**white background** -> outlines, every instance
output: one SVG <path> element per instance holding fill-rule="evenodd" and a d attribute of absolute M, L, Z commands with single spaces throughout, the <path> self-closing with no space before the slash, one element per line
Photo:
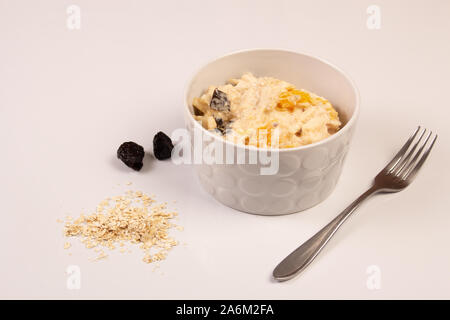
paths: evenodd
<path fill-rule="evenodd" d="M 292 299 L 315 298 L 450 298 L 450 222 L 448 189 L 449 173 L 449 111 L 450 1 L 249 1 L 245 0 L 209 1 L 11 1 L 0 0 L 0 171 L 1 227 L 0 298 L 243 298 Z M 160 130 L 170 133 L 183 125 L 182 102 L 183 87 L 196 68 L 212 58 L 232 51 L 256 47 L 278 47 L 310 53 L 329 60 L 350 74 L 360 89 L 362 104 L 358 127 L 340 180 L 333 194 L 323 203 L 302 213 L 277 217 L 262 217 L 240 213 L 218 203 L 201 189 L 191 168 L 158 161 L 148 154 L 142 172 L 133 172 L 115 158 L 116 148 L 126 140 L 137 141 L 151 152 L 153 135 Z M 179 211 L 183 232 L 174 232 L 174 236 L 188 245 L 176 247 L 157 271 L 141 261 L 142 253 L 137 249 L 127 256 L 113 251 L 107 260 L 93 263 L 87 259 L 96 255 L 72 240 L 71 257 L 63 247 L 62 227 L 55 219 L 91 211 L 105 197 L 119 194 L 129 188 L 123 184 L 133 181 L 132 189 L 156 194 L 159 201 L 167 201 Z M 285 283 L 272 282 L 270 273 L 278 262 L 335 216 L 368 187 L 373 177 L 419 124 L 436 131 L 440 136 L 431 156 L 413 185 L 398 194 L 376 196 L 357 211 L 313 264 L 297 278 Z M 66 9 L 71 3 L 81 7 L 81 30 L 71 30 L 66 27 Z M 366 26 L 367 6 L 378 4 L 381 10 L 381 30 L 369 30 Z M 81 271 L 81 289 L 66 289 L 66 267 L 77 264 Z M 368 290 L 366 269 L 373 264 L 381 269 L 381 289 Z"/>

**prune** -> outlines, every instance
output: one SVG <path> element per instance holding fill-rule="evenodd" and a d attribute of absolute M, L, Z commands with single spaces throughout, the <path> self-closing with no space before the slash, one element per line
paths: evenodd
<path fill-rule="evenodd" d="M 231 130 L 231 125 L 232 121 L 225 121 L 221 118 L 216 117 L 215 119 L 214 117 L 216 124 L 217 130 L 219 130 L 222 135 L 224 135 Z"/>
<path fill-rule="evenodd" d="M 138 171 L 142 168 L 143 164 L 142 160 L 143 160 L 145 153 L 143 147 L 135 143 L 136 142 L 125 142 L 121 144 L 117 151 L 117 157 L 129 167 L 137 171 Z"/>
<path fill-rule="evenodd" d="M 230 103 L 226 94 L 216 88 L 213 93 L 213 95 L 210 104 L 210 108 L 217 111 L 230 111 Z"/>
<path fill-rule="evenodd" d="M 224 123 L 223 119 L 219 118 L 214 118 L 215 120 L 217 129 L 223 134 L 226 128 Z"/>
<path fill-rule="evenodd" d="M 223 136 L 227 130 L 228 128 L 229 130 L 229 122 L 224 122 L 222 118 L 215 118 L 217 130 L 218 129 Z"/>
<path fill-rule="evenodd" d="M 171 153 L 174 146 L 170 138 L 164 133 L 160 131 L 154 136 L 153 143 L 153 151 L 154 155 L 158 160 L 162 160 L 167 159 L 171 157 Z"/>

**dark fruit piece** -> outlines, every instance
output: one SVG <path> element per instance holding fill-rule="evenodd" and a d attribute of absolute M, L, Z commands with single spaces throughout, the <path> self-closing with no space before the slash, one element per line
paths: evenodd
<path fill-rule="evenodd" d="M 218 118 L 214 118 L 216 123 L 217 129 L 218 130 L 219 130 L 222 135 L 224 135 L 231 130 L 231 125 L 232 121 L 227 121 L 227 122 L 222 119 L 223 118 Z"/>
<path fill-rule="evenodd" d="M 226 93 L 225 93 L 221 91 L 216 88 L 213 93 L 213 95 L 210 104 L 210 108 L 217 111 L 230 111 L 230 103 L 227 97 Z"/>
<path fill-rule="evenodd" d="M 145 153 L 143 147 L 133 142 L 126 142 L 121 144 L 117 151 L 117 157 L 129 167 L 137 171 L 138 171 L 142 168 L 143 164 L 142 160 L 143 160 Z"/>
<path fill-rule="evenodd" d="M 225 124 L 223 120 L 224 119 L 219 118 L 215 118 L 215 120 L 217 128 L 221 133 L 223 135 L 226 128 Z"/>
<path fill-rule="evenodd" d="M 171 157 L 171 153 L 174 146 L 171 140 L 166 134 L 162 132 L 158 132 L 154 137 L 153 142 L 153 151 L 154 155 L 158 160 L 162 160 L 167 159 Z"/>
<path fill-rule="evenodd" d="M 224 125 L 223 119 L 221 118 L 215 118 L 215 120 L 217 127 L 223 127 Z"/>
<path fill-rule="evenodd" d="M 223 119 L 221 118 L 214 118 L 215 121 L 216 119 L 217 130 L 219 130 L 222 135 L 224 134 L 226 129 L 227 129 L 227 125 Z"/>

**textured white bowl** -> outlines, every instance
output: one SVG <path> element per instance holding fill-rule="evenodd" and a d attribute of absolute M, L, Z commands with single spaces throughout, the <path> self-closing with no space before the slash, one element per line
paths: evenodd
<path fill-rule="evenodd" d="M 192 136 L 195 130 L 203 130 L 204 135 L 209 135 L 213 142 L 218 139 L 223 143 L 247 153 L 257 148 L 231 144 L 208 132 L 192 116 L 192 99 L 201 95 L 208 86 L 223 84 L 231 78 L 240 78 L 243 73 L 249 71 L 258 76 L 270 76 L 283 80 L 327 98 L 337 110 L 344 125 L 339 131 L 328 138 L 310 145 L 279 150 L 279 172 L 274 175 L 260 175 L 261 164 L 200 164 L 196 166 L 200 182 L 206 191 L 219 201 L 227 206 L 248 213 L 267 215 L 278 215 L 292 213 L 307 209 L 323 201 L 333 190 L 340 175 L 353 133 L 359 109 L 359 94 L 353 82 L 339 69 L 327 62 L 312 56 L 291 51 L 270 49 L 256 49 L 236 52 L 219 58 L 202 67 L 194 76 L 187 86 L 185 94 L 185 113 L 186 125 Z"/>

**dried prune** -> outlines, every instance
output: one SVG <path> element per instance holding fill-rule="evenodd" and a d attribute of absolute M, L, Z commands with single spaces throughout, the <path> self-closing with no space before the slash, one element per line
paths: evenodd
<path fill-rule="evenodd" d="M 215 120 L 217 129 L 219 130 L 222 135 L 224 135 L 229 127 L 229 122 L 225 122 L 222 118 L 214 118 Z"/>
<path fill-rule="evenodd" d="M 223 135 L 227 134 L 231 129 L 231 125 L 232 121 L 225 121 L 221 118 L 217 117 L 215 117 L 216 127 L 217 130 Z"/>
<path fill-rule="evenodd" d="M 170 138 L 164 133 L 160 131 L 154 136 L 153 143 L 153 151 L 154 155 L 158 160 L 162 160 L 167 159 L 171 157 L 171 153 L 174 146 Z"/>
<path fill-rule="evenodd" d="M 225 124 L 222 118 L 214 118 L 215 120 L 217 129 L 223 134 L 226 128 Z"/>
<path fill-rule="evenodd" d="M 138 171 L 142 168 L 143 164 L 142 160 L 143 160 L 145 153 L 143 147 L 139 145 L 134 142 L 128 141 L 130 142 L 125 142 L 121 144 L 117 151 L 117 157 L 129 167 L 137 171 Z"/>
<path fill-rule="evenodd" d="M 212 98 L 210 102 L 210 108 L 217 111 L 230 111 L 230 103 L 228 99 L 227 94 L 221 91 L 216 88 L 213 93 Z"/>

